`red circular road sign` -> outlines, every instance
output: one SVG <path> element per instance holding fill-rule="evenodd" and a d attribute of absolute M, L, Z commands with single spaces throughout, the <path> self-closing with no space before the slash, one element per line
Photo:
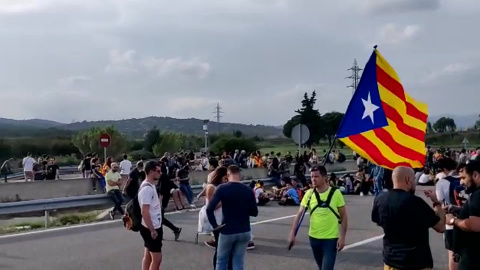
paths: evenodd
<path fill-rule="evenodd" d="M 101 134 L 100 138 L 100 142 L 101 146 L 106 148 L 107 146 L 108 148 L 111 142 L 111 138 L 109 134 Z"/>

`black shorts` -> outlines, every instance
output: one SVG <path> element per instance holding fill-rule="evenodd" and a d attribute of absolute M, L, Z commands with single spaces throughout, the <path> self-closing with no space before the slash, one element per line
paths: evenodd
<path fill-rule="evenodd" d="M 146 248 L 151 252 L 161 252 L 162 248 L 163 231 L 161 227 L 155 230 L 158 234 L 157 238 L 154 241 L 151 236 L 150 230 L 142 225 L 140 228 L 140 233 L 144 241 L 144 247 Z"/>
<path fill-rule="evenodd" d="M 448 250 L 453 251 L 454 245 L 454 240 L 453 242 L 454 236 L 453 238 L 454 230 L 445 230 L 444 235 L 445 248 Z"/>

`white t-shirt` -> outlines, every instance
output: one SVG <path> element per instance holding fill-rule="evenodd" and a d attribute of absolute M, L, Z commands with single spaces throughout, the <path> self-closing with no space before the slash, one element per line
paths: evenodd
<path fill-rule="evenodd" d="M 260 195 L 264 193 L 263 189 L 261 188 L 255 188 L 255 193 L 256 203 L 260 202 L 259 201 L 259 199 Z"/>
<path fill-rule="evenodd" d="M 444 179 L 446 176 L 444 172 L 437 174 L 437 177 L 441 177 L 436 184 L 436 192 L 437 198 L 439 202 L 444 203 L 448 205 L 452 205 L 452 203 L 450 199 L 450 183 L 448 180 Z M 445 225 L 447 230 L 451 230 L 455 227 L 449 225 Z"/>
<path fill-rule="evenodd" d="M 429 182 L 430 180 L 430 175 L 428 174 L 423 173 L 419 178 L 418 183 L 425 184 Z"/>
<path fill-rule="evenodd" d="M 131 170 L 132 164 L 129 160 L 124 160 L 120 163 L 121 173 L 119 174 L 123 175 L 127 175 L 129 174 Z"/>
<path fill-rule="evenodd" d="M 22 162 L 24 169 L 24 171 L 28 171 L 29 172 L 33 171 L 33 166 L 35 162 L 35 160 L 31 157 L 25 157 Z"/>
<path fill-rule="evenodd" d="M 418 184 L 419 180 L 423 173 L 421 172 L 416 172 L 415 175 L 415 179 Z"/>
<path fill-rule="evenodd" d="M 151 205 L 149 210 L 152 222 L 154 229 L 159 229 L 162 225 L 162 219 L 161 204 L 158 195 L 154 186 L 149 183 L 144 182 L 141 186 L 138 195 L 138 200 L 141 209 L 143 205 Z M 147 227 L 143 217 L 141 222 L 144 227 Z"/>

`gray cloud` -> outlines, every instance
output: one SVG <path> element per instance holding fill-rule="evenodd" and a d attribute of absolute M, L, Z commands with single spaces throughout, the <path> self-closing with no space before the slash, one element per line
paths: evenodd
<path fill-rule="evenodd" d="M 140 0 L 136 1 L 52 0 L 39 1 L 21 0 L 0 3 L 0 37 L 2 41 L 0 52 L 0 84 L 2 96 L 10 101 L 0 107 L 0 116 L 14 118 L 46 118 L 58 121 L 116 119 L 156 115 L 160 116 L 213 118 L 213 108 L 218 101 L 225 112 L 223 121 L 280 125 L 289 119 L 298 107 L 305 91 L 318 90 L 317 108 L 322 112 L 345 110 L 351 96 L 350 82 L 344 79 L 355 57 L 363 67 L 375 44 L 401 77 L 406 90 L 413 96 L 430 104 L 431 114 L 440 114 L 450 110 L 453 96 L 465 96 L 465 106 L 455 106 L 456 114 L 476 113 L 476 64 L 480 59 L 477 45 L 480 41 L 478 36 L 463 33 L 475 33 L 480 22 L 478 0 L 445 1 L 439 6 L 437 1 L 368 1 L 369 10 L 394 12 L 396 16 L 372 16 L 365 12 L 363 2 L 356 0 L 338 1 L 326 4 L 320 1 L 251 0 L 233 1 L 212 0 L 208 1 L 186 0 L 181 2 Z M 432 10 L 419 15 L 408 11 Z M 462 64 L 470 69 L 462 71 Z"/>
<path fill-rule="evenodd" d="M 366 11 L 378 14 L 391 13 L 401 13 L 415 11 L 427 11 L 436 10 L 440 8 L 440 0 L 367 0 L 364 8 Z"/>

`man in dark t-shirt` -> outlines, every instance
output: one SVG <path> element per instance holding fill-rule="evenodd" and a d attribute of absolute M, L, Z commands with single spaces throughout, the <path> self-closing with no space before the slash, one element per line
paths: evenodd
<path fill-rule="evenodd" d="M 480 161 L 470 161 L 464 168 L 460 170 L 460 176 L 463 182 L 466 184 L 468 191 L 474 191 L 471 195 L 469 200 L 463 205 L 456 218 L 453 214 L 447 214 L 447 224 L 454 226 L 454 251 L 458 253 L 460 257 L 458 266 L 458 270 L 474 270 L 479 269 L 480 265 Z"/>
<path fill-rule="evenodd" d="M 54 157 L 50 157 L 49 160 L 49 164 L 46 169 L 46 180 L 52 180 L 59 179 L 59 166 L 55 164 L 55 159 Z"/>
<path fill-rule="evenodd" d="M 392 177 L 394 188 L 387 192 L 382 193 L 375 198 L 371 219 L 375 223 L 383 228 L 385 235 L 383 239 L 383 258 L 386 266 L 385 269 L 407 269 L 416 270 L 433 268 L 433 260 L 429 244 L 429 228 L 433 228 L 437 232 L 442 233 L 445 229 L 445 214 L 441 204 L 436 197 L 435 191 L 425 191 L 425 195 L 432 201 L 434 210 L 422 199 L 414 195 L 415 191 L 415 179 L 413 169 L 405 167 L 397 167 L 392 173 Z"/>
<path fill-rule="evenodd" d="M 140 185 L 140 184 L 145 178 L 145 173 L 143 168 L 144 166 L 143 162 L 137 162 L 136 168 L 131 171 L 128 178 L 124 188 L 124 193 L 130 198 L 128 199 L 132 199 L 137 195 Z"/>

